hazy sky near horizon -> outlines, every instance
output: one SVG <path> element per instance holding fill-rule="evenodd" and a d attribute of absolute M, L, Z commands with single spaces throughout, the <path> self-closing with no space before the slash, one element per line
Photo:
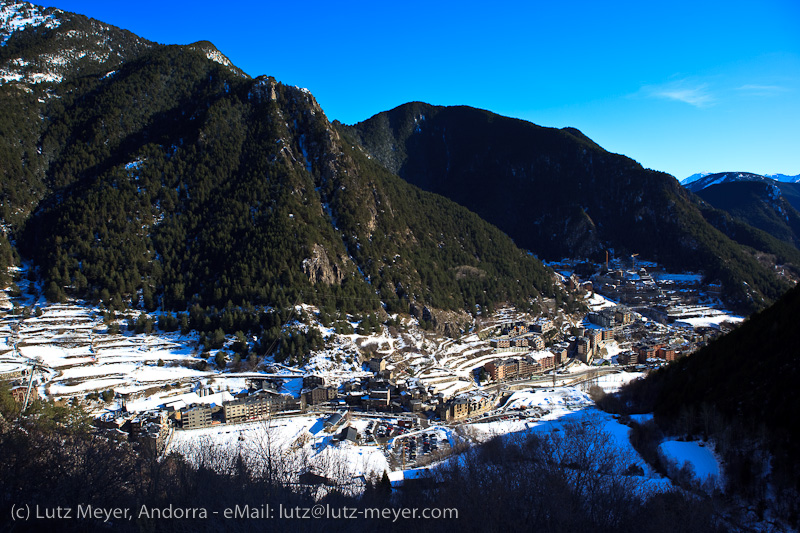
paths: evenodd
<path fill-rule="evenodd" d="M 208 39 L 250 76 L 270 75 L 282 82 L 310 89 L 330 119 L 351 124 L 415 99 L 438 105 L 468 105 L 552 127 L 576 127 L 609 151 L 625 154 L 648 168 L 665 171 L 681 179 L 697 172 L 744 171 L 800 175 L 800 0 L 632 2 L 622 1 L 432 2 L 277 2 L 272 0 L 231 2 L 48 0 L 41 4 L 75 12 L 130 30 L 140 36 L 163 44 L 184 44 Z"/>

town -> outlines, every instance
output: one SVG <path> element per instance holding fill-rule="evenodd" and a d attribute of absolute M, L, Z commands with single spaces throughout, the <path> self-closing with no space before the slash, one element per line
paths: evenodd
<path fill-rule="evenodd" d="M 612 387 L 689 354 L 741 321 L 715 306 L 715 287 L 703 287 L 699 274 L 667 274 L 655 264 L 631 259 L 593 266 L 584 261 L 564 261 L 550 265 L 563 284 L 583 297 L 586 310 L 569 316 L 548 301 L 539 317 L 501 307 L 492 317 L 481 317 L 456 339 L 419 329 L 411 316 L 401 319 L 402 327 L 375 335 L 339 335 L 312 321 L 304 326 L 320 328 L 328 346 L 301 369 L 272 363 L 253 371 L 238 371 L 229 363 L 225 369 L 210 370 L 207 362 L 226 352 L 199 352 L 196 336 L 160 333 L 140 334 L 105 320 L 100 310 L 76 304 L 47 304 L 37 298 L 35 284 L 18 275 L 17 289 L 0 303 L 6 313 L 0 320 L 0 376 L 11 383 L 14 398 L 25 406 L 40 396 L 82 407 L 95 415 L 96 430 L 141 444 L 163 454 L 171 450 L 177 431 L 182 442 L 195 431 L 295 418 L 325 420 L 310 437 L 317 447 L 347 442 L 379 448 L 395 471 L 440 458 L 464 439 L 464 427 L 496 421 L 539 419 L 547 414 L 547 408 L 508 409 L 518 391 L 577 387 L 587 392 L 592 385 Z M 597 271 L 583 280 L 577 272 Z"/>

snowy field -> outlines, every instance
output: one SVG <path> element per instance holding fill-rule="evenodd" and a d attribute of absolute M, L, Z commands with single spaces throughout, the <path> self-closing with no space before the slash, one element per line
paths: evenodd
<path fill-rule="evenodd" d="M 709 327 L 718 328 L 724 322 L 730 322 L 736 324 L 741 322 L 745 319 L 743 317 L 724 313 L 710 313 L 709 315 L 689 318 L 682 318 L 675 321 L 675 325 L 678 326 L 687 325 L 695 328 L 700 327 Z"/>
<path fill-rule="evenodd" d="M 189 346 L 194 337 L 162 333 L 157 335 L 111 334 L 103 322 L 101 310 L 87 306 L 52 304 L 40 306 L 41 316 L 4 318 L 0 323 L 16 326 L 0 334 L 3 344 L 13 348 L 2 357 L 9 363 L 27 364 L 32 360 L 39 361 L 44 367 L 45 382 L 40 388 L 39 393 L 53 398 L 66 397 L 113 389 L 118 391 L 155 388 L 181 382 L 211 377 L 215 373 L 208 371 L 199 371 L 195 367 L 203 362 Z"/>
<path fill-rule="evenodd" d="M 304 416 L 295 416 L 238 424 L 219 425 L 201 429 L 174 432 L 168 451 L 182 454 L 197 464 L 209 463 L 218 468 L 232 467 L 232 462 L 239 454 L 256 468 L 261 468 L 270 460 L 280 462 L 281 474 L 291 481 L 299 474 L 308 471 L 336 480 L 371 479 L 391 470 L 386 457 L 378 446 L 360 446 L 347 441 L 338 442 L 332 437 L 340 432 L 340 427 L 332 434 L 323 429 L 326 417 Z M 356 428 L 361 434 L 366 428 L 367 420 L 353 420 L 349 425 Z"/>
<path fill-rule="evenodd" d="M 610 393 L 618 391 L 623 386 L 630 382 L 643 377 L 645 373 L 641 372 L 630 372 L 624 371 L 616 373 L 600 376 L 591 382 L 595 383 L 603 389 L 606 393 Z"/>
<path fill-rule="evenodd" d="M 721 470 L 719 462 L 714 453 L 706 443 L 695 441 L 676 441 L 672 440 L 663 442 L 659 445 L 659 451 L 667 458 L 677 463 L 678 469 L 687 463 L 691 466 L 695 476 L 701 482 L 709 481 L 721 487 Z"/>

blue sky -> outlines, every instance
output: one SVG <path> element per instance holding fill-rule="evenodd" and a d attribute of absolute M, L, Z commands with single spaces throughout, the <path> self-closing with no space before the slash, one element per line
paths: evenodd
<path fill-rule="evenodd" d="M 628 155 L 645 166 L 684 178 L 696 172 L 739 171 L 800 174 L 800 4 L 795 0 L 657 2 L 639 1 L 415 2 L 250 1 L 226 2 L 52 0 L 41 3 L 77 12 L 130 30 L 143 37 L 165 44 L 184 44 L 208 39 L 249 75 L 269 74 L 286 83 L 310 89 L 331 120 L 353 123 L 414 99 L 440 105 L 468 105 L 552 127 L 577 127 L 607 150 Z"/>

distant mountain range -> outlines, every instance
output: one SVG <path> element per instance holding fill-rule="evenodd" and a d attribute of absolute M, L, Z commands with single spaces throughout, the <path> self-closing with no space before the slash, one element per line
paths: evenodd
<path fill-rule="evenodd" d="M 746 172 L 725 172 L 721 173 L 700 173 L 694 174 L 680 181 L 680 184 L 695 191 L 707 186 L 718 183 L 737 181 L 760 181 L 764 179 L 785 183 L 795 183 L 800 182 L 800 175 L 793 176 L 782 174 L 766 174 L 762 175 Z"/>
<path fill-rule="evenodd" d="M 723 210 L 738 220 L 764 231 L 775 237 L 796 247 L 800 245 L 800 182 L 796 181 L 797 176 L 776 175 L 783 177 L 782 181 L 769 176 L 743 172 L 729 172 L 713 174 L 695 175 L 683 181 L 684 186 L 699 196 L 714 207 Z"/>

